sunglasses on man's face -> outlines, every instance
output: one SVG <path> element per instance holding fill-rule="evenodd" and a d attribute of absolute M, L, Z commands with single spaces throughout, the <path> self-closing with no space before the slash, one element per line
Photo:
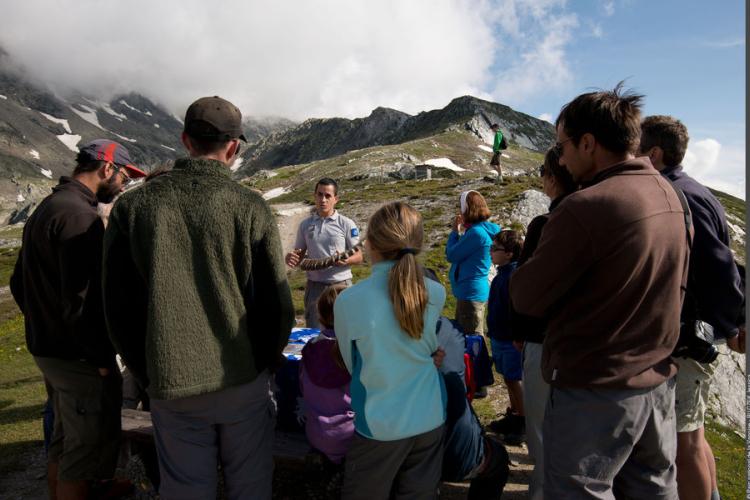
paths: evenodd
<path fill-rule="evenodd" d="M 128 174 L 125 168 L 115 165 L 114 167 L 116 174 L 120 174 L 122 177 L 122 185 L 123 187 L 129 185 L 132 181 L 132 179 Z"/>

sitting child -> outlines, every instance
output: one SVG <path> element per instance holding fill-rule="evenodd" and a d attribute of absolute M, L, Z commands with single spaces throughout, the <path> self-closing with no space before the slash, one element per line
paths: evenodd
<path fill-rule="evenodd" d="M 485 435 L 480 423 L 466 396 L 466 387 L 464 381 L 464 369 L 465 337 L 457 323 L 441 315 L 437 324 L 437 334 L 438 342 L 445 355 L 439 368 L 445 382 L 447 399 L 447 409 L 442 472 L 441 479 L 445 481 L 456 481 L 471 480 L 468 500 L 489 500 L 500 499 L 509 473 L 509 457 L 503 445 Z M 424 272 L 425 277 L 441 283 L 433 269 L 426 268 Z"/>
<path fill-rule="evenodd" d="M 345 289 L 345 285 L 333 285 L 325 289 L 317 303 L 319 321 L 322 328 L 319 336 L 309 341 L 302 350 L 302 360 L 300 366 L 300 385 L 304 399 L 305 427 L 307 438 L 312 446 L 323 453 L 334 463 L 340 463 L 347 451 L 354 432 L 354 413 L 351 408 L 350 385 L 351 376 L 344 365 L 333 328 L 334 322 L 333 309 L 335 300 L 340 292 Z"/>

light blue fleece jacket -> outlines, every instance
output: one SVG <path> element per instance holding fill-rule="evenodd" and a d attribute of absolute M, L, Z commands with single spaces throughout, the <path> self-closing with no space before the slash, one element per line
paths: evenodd
<path fill-rule="evenodd" d="M 428 300 L 422 337 L 416 341 L 399 327 L 388 293 L 388 275 L 395 262 L 387 261 L 374 264 L 370 277 L 341 292 L 334 305 L 335 329 L 343 359 L 352 377 L 350 385 L 352 408 L 355 412 L 355 429 L 361 436 L 380 441 L 391 441 L 415 436 L 435 429 L 444 423 L 446 407 L 445 387 L 431 356 L 438 347 L 436 324 L 445 301 L 445 289 L 438 283 L 425 278 Z"/>
<path fill-rule="evenodd" d="M 446 248 L 446 258 L 451 264 L 449 276 L 453 294 L 456 298 L 469 301 L 486 302 L 489 296 L 489 287 L 488 274 L 492 264 L 489 249 L 495 236 L 501 229 L 499 225 L 486 221 L 474 224 L 461 236 L 454 230 L 449 236 Z"/>

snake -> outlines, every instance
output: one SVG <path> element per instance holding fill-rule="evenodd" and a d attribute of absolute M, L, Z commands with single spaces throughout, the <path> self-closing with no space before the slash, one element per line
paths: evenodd
<path fill-rule="evenodd" d="M 358 251 L 362 250 L 365 240 L 362 240 L 350 249 L 342 253 L 338 253 L 334 255 L 316 259 L 306 258 L 301 261 L 299 266 L 302 270 L 307 271 L 322 270 L 334 266 L 337 262 L 348 258 Z"/>

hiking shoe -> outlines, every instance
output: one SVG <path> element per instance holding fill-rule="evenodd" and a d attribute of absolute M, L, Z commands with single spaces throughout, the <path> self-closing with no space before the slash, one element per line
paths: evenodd
<path fill-rule="evenodd" d="M 518 446 L 525 440 L 525 417 L 518 415 L 507 413 L 506 416 L 499 420 L 491 422 L 489 425 L 490 430 L 503 436 L 503 441 L 507 444 Z"/>
<path fill-rule="evenodd" d="M 487 392 L 487 388 L 488 387 L 484 386 L 479 388 L 474 392 L 473 398 L 478 399 L 486 398 L 488 394 Z"/>
<path fill-rule="evenodd" d="M 500 500 L 509 475 L 509 466 L 510 462 L 508 454 L 503 444 L 488 436 L 485 436 L 485 444 L 484 448 L 486 456 L 487 462 L 483 470 L 476 477 L 471 480 L 468 496 L 468 500 Z"/>

